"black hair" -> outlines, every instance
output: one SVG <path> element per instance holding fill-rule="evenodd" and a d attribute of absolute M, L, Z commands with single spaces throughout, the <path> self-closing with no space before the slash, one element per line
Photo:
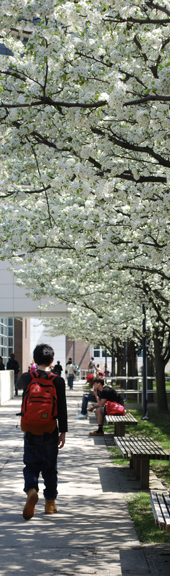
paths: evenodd
<path fill-rule="evenodd" d="M 51 363 L 53 361 L 54 355 L 54 351 L 52 347 L 47 344 L 40 344 L 39 346 L 38 344 L 34 350 L 33 355 L 34 360 L 37 365 L 43 365 L 46 367 L 48 367 Z"/>
<path fill-rule="evenodd" d="M 93 384 L 95 383 L 102 384 L 100 385 L 104 386 L 104 379 L 99 377 L 97 377 L 93 379 Z"/>

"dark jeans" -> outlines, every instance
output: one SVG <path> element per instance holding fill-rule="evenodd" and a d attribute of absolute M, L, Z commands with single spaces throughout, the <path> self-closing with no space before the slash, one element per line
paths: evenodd
<path fill-rule="evenodd" d="M 71 376 L 68 376 L 68 385 L 70 388 L 71 390 L 73 387 L 73 375 L 69 375 Z"/>
<path fill-rule="evenodd" d="M 45 499 L 55 499 L 57 494 L 57 465 L 58 443 L 58 430 L 57 427 L 52 434 L 34 435 L 26 432 L 24 439 L 24 455 L 23 459 L 25 466 L 23 470 L 25 485 L 24 491 L 27 493 L 30 489 L 35 488 L 38 492 L 38 478 L 41 471 L 45 486 L 44 495 Z"/>
<path fill-rule="evenodd" d="M 14 373 L 14 378 L 15 392 L 15 396 L 19 395 L 18 394 L 18 390 L 16 386 L 18 379 L 18 375 Z"/>
<path fill-rule="evenodd" d="M 82 403 L 81 412 L 83 415 L 87 414 L 87 406 L 89 401 L 96 402 L 97 402 L 96 397 L 92 394 L 90 393 L 88 394 L 89 393 L 85 394 L 84 393 Z"/>

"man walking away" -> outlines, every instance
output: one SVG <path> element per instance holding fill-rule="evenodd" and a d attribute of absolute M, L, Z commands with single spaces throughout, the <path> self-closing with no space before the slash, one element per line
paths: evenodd
<path fill-rule="evenodd" d="M 17 383 L 17 387 L 24 390 L 22 407 L 21 412 L 21 427 L 24 432 L 24 462 L 25 466 L 23 471 L 25 482 L 24 490 L 27 495 L 27 500 L 23 512 L 23 516 L 25 520 L 29 520 L 34 514 L 35 506 L 38 500 L 38 479 L 41 471 L 44 482 L 45 514 L 52 514 L 56 512 L 55 499 L 57 495 L 57 460 L 58 448 L 60 449 L 64 446 L 65 440 L 65 434 L 67 430 L 67 414 L 65 394 L 65 382 L 62 378 L 51 372 L 51 368 L 54 358 L 54 350 L 48 344 L 41 344 L 36 346 L 34 353 L 34 360 L 37 365 L 36 371 L 31 374 L 28 372 L 22 374 Z M 59 422 L 57 427 L 56 418 Z M 58 434 L 58 425 L 59 427 L 59 437 Z"/>
<path fill-rule="evenodd" d="M 60 361 L 57 361 L 57 363 L 52 370 L 53 372 L 54 373 L 55 373 L 59 376 L 61 376 L 61 371 L 62 373 L 63 369 L 60 363 Z"/>

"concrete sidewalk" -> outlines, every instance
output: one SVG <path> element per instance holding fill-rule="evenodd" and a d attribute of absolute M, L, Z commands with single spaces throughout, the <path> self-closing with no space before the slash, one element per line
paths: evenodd
<path fill-rule="evenodd" d="M 58 460 L 58 513 L 53 516 L 44 516 L 43 482 L 40 478 L 39 500 L 36 509 L 34 518 L 27 522 L 23 521 L 22 512 L 25 501 L 25 495 L 23 491 L 23 477 L 22 470 L 23 444 L 22 433 L 16 425 L 18 420 L 15 415 L 20 409 L 21 397 L 16 398 L 0 408 L 1 423 L 0 458 L 0 519 L 0 575 L 5 576 L 31 575 L 42 576 L 60 575 L 65 576 L 97 574 L 99 576 L 118 576 L 160 574 L 152 560 L 148 560 L 147 555 L 139 542 L 122 493 L 115 469 L 109 459 L 107 449 L 103 437 L 94 439 L 89 437 L 89 420 L 75 421 L 74 417 L 78 412 L 78 403 L 81 390 L 76 386 L 75 392 L 68 392 L 67 398 L 69 421 L 69 431 L 64 449 L 60 452 Z"/>

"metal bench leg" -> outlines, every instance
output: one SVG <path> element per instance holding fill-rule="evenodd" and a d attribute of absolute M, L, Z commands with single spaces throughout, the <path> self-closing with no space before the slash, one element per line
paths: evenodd
<path fill-rule="evenodd" d="M 140 484 L 141 488 L 145 489 L 149 489 L 149 458 L 141 458 L 140 461 Z"/>
<path fill-rule="evenodd" d="M 121 422 L 122 423 L 116 423 L 115 426 L 115 436 L 119 436 L 121 437 L 125 436 L 125 424 Z"/>

